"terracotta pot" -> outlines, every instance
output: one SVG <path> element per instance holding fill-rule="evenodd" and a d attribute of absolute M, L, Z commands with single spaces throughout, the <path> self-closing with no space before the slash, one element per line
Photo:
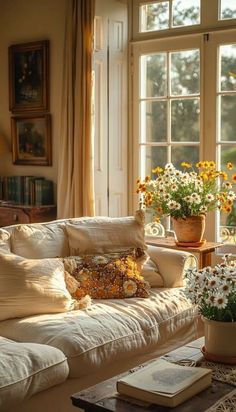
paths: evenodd
<path fill-rule="evenodd" d="M 210 320 L 203 317 L 204 326 L 205 334 L 205 348 L 206 352 L 215 355 L 225 357 L 231 357 L 236 358 L 236 322 L 223 322 Z"/>
<path fill-rule="evenodd" d="M 197 216 L 190 216 L 184 219 L 185 218 L 176 218 L 172 217 L 172 219 L 173 229 L 176 235 L 178 242 L 184 242 L 188 243 L 190 242 L 194 243 L 200 242 L 202 241 L 205 229 L 205 215 L 201 215 Z"/>

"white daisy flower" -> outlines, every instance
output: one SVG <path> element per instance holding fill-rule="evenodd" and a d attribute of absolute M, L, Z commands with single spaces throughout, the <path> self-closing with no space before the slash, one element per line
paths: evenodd
<path fill-rule="evenodd" d="M 206 213 L 207 211 L 207 207 L 206 206 L 202 206 L 201 205 L 200 210 L 202 213 Z"/>
<path fill-rule="evenodd" d="M 226 296 L 222 294 L 218 293 L 220 294 L 215 295 L 215 297 L 214 306 L 220 309 L 222 309 L 226 307 L 228 302 L 228 300 Z"/>
<path fill-rule="evenodd" d="M 184 200 L 187 202 L 191 203 L 192 199 L 191 196 L 187 195 L 189 196 L 184 197 Z"/>
<path fill-rule="evenodd" d="M 236 194 L 232 191 L 230 191 L 227 196 L 227 199 L 231 200 L 235 200 L 236 196 Z"/>
<path fill-rule="evenodd" d="M 178 190 L 178 185 L 174 183 L 174 184 L 171 185 L 170 189 L 175 192 L 176 191 Z"/>
<path fill-rule="evenodd" d="M 136 293 L 137 289 L 137 286 L 135 282 L 131 280 L 130 280 L 123 282 L 123 287 L 125 295 L 128 297 L 132 296 Z"/>
<path fill-rule="evenodd" d="M 231 189 L 232 188 L 232 184 L 230 182 L 226 181 L 227 182 L 223 182 L 222 187 L 227 189 Z"/>
<path fill-rule="evenodd" d="M 215 199 L 214 195 L 209 193 L 209 194 L 206 195 L 206 201 L 209 202 L 213 201 Z"/>

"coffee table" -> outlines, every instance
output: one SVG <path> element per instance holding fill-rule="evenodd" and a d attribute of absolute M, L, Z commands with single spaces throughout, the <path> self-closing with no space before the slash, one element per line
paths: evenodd
<path fill-rule="evenodd" d="M 177 407 L 173 408 L 169 408 L 157 405 L 149 405 L 146 403 L 122 395 L 118 395 L 116 389 L 116 383 L 119 378 L 137 369 L 136 367 L 127 372 L 114 377 L 73 395 L 71 397 L 73 405 L 82 409 L 86 412 L 148 412 L 146 411 L 161 412 L 171 411 L 178 412 L 203 412 L 216 403 L 221 398 L 236 388 L 229 384 L 220 382 L 213 380 L 212 386 L 201 392 Z M 171 361 L 189 360 L 197 363 L 203 358 L 200 349 L 203 345 L 203 338 L 200 338 L 161 357 Z"/>

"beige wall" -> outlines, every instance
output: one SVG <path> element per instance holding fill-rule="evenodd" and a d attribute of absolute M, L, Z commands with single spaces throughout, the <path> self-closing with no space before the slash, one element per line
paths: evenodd
<path fill-rule="evenodd" d="M 59 149 L 58 144 L 60 116 L 60 104 L 62 80 L 64 28 L 66 0 L 0 0 L 0 130 L 7 138 L 11 147 L 11 134 L 10 123 L 11 113 L 9 109 L 8 80 L 8 46 L 12 44 L 28 42 L 47 39 L 50 41 L 50 112 L 52 116 L 52 155 L 53 162 L 52 166 L 25 166 L 13 165 L 11 153 L 0 157 L 0 175 L 34 175 L 47 177 L 55 182 L 57 181 L 58 153 Z"/>

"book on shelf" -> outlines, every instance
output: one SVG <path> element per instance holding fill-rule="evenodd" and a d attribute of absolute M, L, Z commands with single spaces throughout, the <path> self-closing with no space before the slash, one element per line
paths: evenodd
<path fill-rule="evenodd" d="M 211 385 L 211 370 L 206 368 L 197 367 L 183 366 L 166 361 L 162 359 L 157 359 L 149 364 L 122 378 L 117 381 L 117 391 L 121 394 L 125 395 L 153 404 L 157 404 L 169 407 L 175 407 L 197 394 Z"/>
<path fill-rule="evenodd" d="M 41 206 L 42 205 L 53 205 L 54 201 L 53 190 L 53 181 L 47 179 L 43 177 L 32 176 L 0 176 L 0 200 L 6 202 L 14 204 L 31 205 Z"/>

